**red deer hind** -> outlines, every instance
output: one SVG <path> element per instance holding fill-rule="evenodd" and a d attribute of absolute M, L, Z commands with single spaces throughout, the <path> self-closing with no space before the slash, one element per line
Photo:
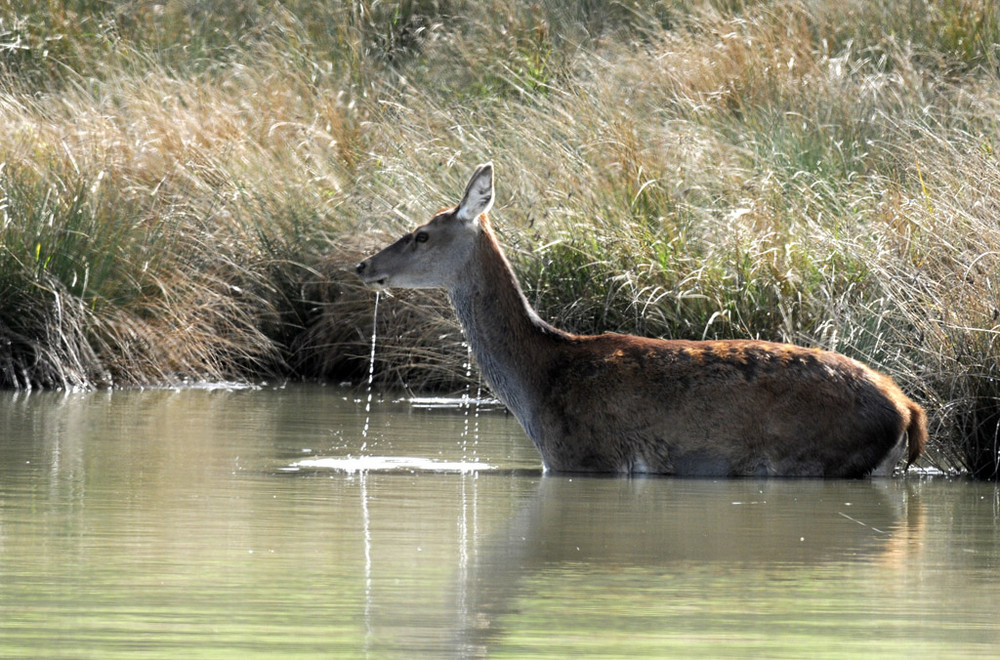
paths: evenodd
<path fill-rule="evenodd" d="M 762 341 L 691 341 L 654 339 L 620 334 L 575 335 L 556 328 L 542 320 L 528 303 L 486 217 L 494 199 L 492 163 L 476 168 L 459 203 L 356 266 L 364 283 L 384 287 L 445 288 L 487 384 L 515 415 L 541 455 L 546 471 L 636 474 L 640 473 L 710 476 L 860 477 L 891 474 L 909 445 L 907 467 L 921 452 L 927 437 L 925 413 L 887 377 L 854 360 L 833 352 Z"/>

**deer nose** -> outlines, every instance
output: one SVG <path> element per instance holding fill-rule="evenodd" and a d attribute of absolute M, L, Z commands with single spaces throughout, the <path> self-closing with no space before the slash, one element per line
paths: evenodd
<path fill-rule="evenodd" d="M 357 264 L 356 269 L 357 274 L 360 275 L 362 274 L 366 267 L 366 266 L 365 262 L 361 262 Z"/>

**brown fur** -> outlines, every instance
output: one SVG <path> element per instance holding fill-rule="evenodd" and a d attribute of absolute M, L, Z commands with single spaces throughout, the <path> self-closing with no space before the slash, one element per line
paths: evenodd
<path fill-rule="evenodd" d="M 366 281 L 389 283 L 427 266 L 423 260 L 454 259 L 439 285 L 446 288 L 487 383 L 517 417 L 541 455 L 547 469 L 570 472 L 648 473 L 714 476 L 781 476 L 864 477 L 890 461 L 908 438 L 908 464 L 919 455 L 927 439 L 925 413 L 887 377 L 850 358 L 831 352 L 763 341 L 687 341 L 654 339 L 615 334 L 580 336 L 561 331 L 542 321 L 528 304 L 484 214 L 463 224 L 460 204 L 358 266 Z M 434 232 L 428 245 L 447 243 L 440 253 L 421 254 L 412 238 L 420 232 Z"/>

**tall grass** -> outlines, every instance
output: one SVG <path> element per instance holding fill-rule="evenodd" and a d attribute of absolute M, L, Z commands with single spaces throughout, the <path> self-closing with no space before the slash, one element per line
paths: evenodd
<path fill-rule="evenodd" d="M 66 3 L 29 2 L 0 18 L 0 385 L 11 387 L 130 385 L 191 379 L 298 377 L 352 380 L 362 372 L 372 329 L 372 294 L 356 284 L 352 263 L 455 198 L 474 164 L 492 158 L 498 166 L 498 199 L 493 218 L 532 301 L 552 322 L 579 332 L 620 331 L 685 338 L 756 337 L 823 346 L 860 358 L 895 377 L 931 413 L 931 463 L 996 478 L 998 461 L 1000 321 L 1000 180 L 996 151 L 1000 138 L 1000 12 L 986 0 L 868 2 L 681 0 L 534 2 L 444 0 L 338 3 L 181 2 L 108 4 L 82 0 Z M 440 293 L 397 292 L 380 309 L 378 375 L 386 387 L 461 388 L 468 356 L 452 314 Z"/>

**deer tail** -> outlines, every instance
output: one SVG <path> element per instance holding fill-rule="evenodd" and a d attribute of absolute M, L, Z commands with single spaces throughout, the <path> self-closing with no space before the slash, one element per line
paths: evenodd
<path fill-rule="evenodd" d="M 908 438 L 908 456 L 907 467 L 914 462 L 924 449 L 928 439 L 926 414 L 922 407 L 912 401 L 908 401 L 907 405 L 910 413 L 910 419 L 909 424 L 906 430 Z"/>

